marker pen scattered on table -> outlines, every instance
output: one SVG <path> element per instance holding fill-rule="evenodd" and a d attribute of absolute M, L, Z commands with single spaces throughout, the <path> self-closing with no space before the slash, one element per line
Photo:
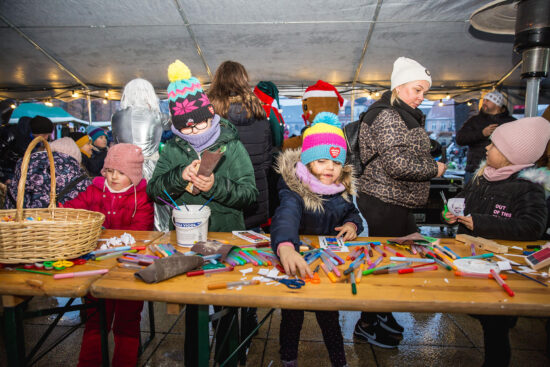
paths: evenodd
<path fill-rule="evenodd" d="M 407 262 L 411 262 L 428 263 L 432 263 L 435 261 L 432 259 L 415 258 L 405 257 L 390 257 L 390 261 Z"/>
<path fill-rule="evenodd" d="M 493 279 L 493 278 L 492 274 L 486 274 L 474 273 L 459 271 L 455 271 L 455 275 L 457 276 L 474 278 Z M 506 274 L 502 274 L 500 275 L 502 279 L 507 279 L 507 278 Z"/>
<path fill-rule="evenodd" d="M 357 294 L 357 288 L 356 284 L 355 275 L 353 271 L 350 274 L 350 278 L 352 294 L 355 295 Z"/>
<path fill-rule="evenodd" d="M 513 291 L 511 289 L 504 281 L 494 269 L 490 269 L 490 271 L 493 276 L 493 277 L 498 284 L 512 297 L 515 295 Z"/>
<path fill-rule="evenodd" d="M 54 274 L 50 273 L 39 271 L 29 269 L 19 268 L 15 268 L 16 271 L 20 271 L 25 272 L 39 274 L 51 276 Z"/>
<path fill-rule="evenodd" d="M 145 268 L 145 266 L 141 266 L 136 264 L 130 263 L 118 263 L 117 266 L 121 268 L 124 268 L 136 270 L 140 270 Z"/>
<path fill-rule="evenodd" d="M 492 253 L 484 253 L 486 254 L 482 254 L 473 256 L 462 257 L 462 259 L 483 259 L 492 257 L 495 255 Z"/>
<path fill-rule="evenodd" d="M 225 282 L 212 283 L 207 285 L 207 289 L 210 290 L 222 289 L 239 286 L 257 285 L 260 284 L 260 280 L 244 280 L 246 281 Z"/>
<path fill-rule="evenodd" d="M 97 257 L 94 259 L 97 261 L 99 261 L 115 257 L 121 256 L 125 253 L 135 253 L 138 251 L 136 250 L 128 250 L 126 251 L 119 251 L 111 253 L 108 254 L 103 256 Z"/>
<path fill-rule="evenodd" d="M 439 268 L 435 265 L 432 266 L 428 266 L 417 268 L 412 268 L 400 269 L 398 270 L 398 274 L 404 274 L 429 271 L 437 270 Z"/>
<path fill-rule="evenodd" d="M 194 271 L 188 272 L 186 273 L 188 277 L 202 275 L 210 273 L 223 272 L 233 271 L 235 269 L 232 267 L 225 267 L 223 268 L 218 268 L 203 270 Z"/>
<path fill-rule="evenodd" d="M 90 276 L 101 275 L 106 273 L 109 272 L 109 269 L 99 269 L 97 270 L 85 271 L 66 273 L 56 274 L 52 277 L 55 279 L 62 279 L 80 277 Z"/>
<path fill-rule="evenodd" d="M 392 248 L 385 245 L 383 245 L 384 249 L 389 252 L 398 257 L 405 257 L 405 256 L 398 252 L 392 249 Z"/>

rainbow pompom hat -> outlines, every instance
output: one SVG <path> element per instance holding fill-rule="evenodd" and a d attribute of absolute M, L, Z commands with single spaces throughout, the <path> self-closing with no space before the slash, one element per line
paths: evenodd
<path fill-rule="evenodd" d="M 345 138 L 337 115 L 329 112 L 321 112 L 315 118 L 312 124 L 303 134 L 303 140 L 301 158 L 302 164 L 307 164 L 313 161 L 321 159 L 329 159 L 340 163 L 343 165 L 345 164 L 347 148 Z"/>

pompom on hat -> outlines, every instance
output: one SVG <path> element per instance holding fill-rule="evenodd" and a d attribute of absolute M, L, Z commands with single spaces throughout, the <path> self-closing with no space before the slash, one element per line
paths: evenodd
<path fill-rule="evenodd" d="M 412 59 L 404 57 L 400 57 L 395 60 L 391 76 L 391 89 L 392 91 L 398 86 L 412 81 L 423 80 L 427 81 L 431 88 L 432 82 L 431 75 L 429 70 L 416 61 Z"/>
<path fill-rule="evenodd" d="M 168 78 L 170 82 L 167 89 L 169 102 L 169 108 L 174 127 L 179 130 L 187 126 L 191 126 L 197 123 L 205 121 L 213 117 L 215 113 L 213 105 L 211 104 L 198 79 L 192 76 L 188 67 L 178 59 L 168 67 Z"/>
<path fill-rule="evenodd" d="M 73 158 L 80 164 L 82 160 L 82 155 L 80 150 L 74 140 L 69 137 L 64 137 L 53 141 L 50 145 L 52 151 L 65 154 Z"/>
<path fill-rule="evenodd" d="M 515 165 L 533 164 L 541 157 L 545 150 L 550 138 L 550 122 L 542 117 L 529 117 L 520 119 L 500 125 L 496 128 L 491 136 L 491 141 L 502 154 L 507 158 L 509 162 Z"/>
<path fill-rule="evenodd" d="M 496 105 L 500 107 L 502 107 L 504 104 L 504 96 L 500 93 L 497 91 L 493 91 L 491 92 L 486 94 L 483 98 L 494 103 Z"/>
<path fill-rule="evenodd" d="M 133 144 L 119 143 L 111 147 L 108 152 L 104 162 L 104 165 L 101 171 L 102 175 L 105 175 L 105 169 L 115 169 L 127 176 L 131 181 L 134 186 L 137 186 L 143 178 L 142 169 L 144 158 L 141 148 Z"/>
<path fill-rule="evenodd" d="M 305 165 L 313 161 L 321 159 L 329 159 L 341 163 L 343 166 L 345 163 L 347 147 L 343 132 L 337 115 L 329 112 L 320 112 L 315 118 L 312 125 L 303 132 L 303 140 L 301 156 L 301 162 Z"/>

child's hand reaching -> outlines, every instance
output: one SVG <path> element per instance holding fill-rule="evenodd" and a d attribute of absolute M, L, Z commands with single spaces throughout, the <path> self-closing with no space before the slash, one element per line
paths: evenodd
<path fill-rule="evenodd" d="M 297 275 L 298 271 L 302 277 L 306 276 L 313 277 L 313 274 L 309 266 L 300 254 L 291 246 L 281 246 L 278 250 L 281 262 L 287 275 Z"/>
<path fill-rule="evenodd" d="M 183 170 L 182 175 L 183 180 L 190 182 L 192 182 L 192 178 L 195 177 L 198 170 L 198 166 L 200 163 L 200 159 L 199 161 L 198 159 L 193 161 Z"/>
<path fill-rule="evenodd" d="M 337 237 L 342 237 L 343 235 L 343 241 L 347 241 L 354 240 L 357 236 L 356 229 L 357 231 L 356 225 L 350 222 L 346 222 L 346 223 L 339 227 L 335 227 L 335 230 L 340 232 L 337 235 Z"/>
<path fill-rule="evenodd" d="M 470 216 L 458 216 L 457 218 L 459 223 L 463 224 L 465 227 L 472 231 L 473 231 L 474 227 L 473 219 L 472 216 L 468 215 Z"/>
<path fill-rule="evenodd" d="M 456 223 L 458 218 L 453 214 L 449 211 L 445 212 L 447 213 L 441 212 L 442 217 L 444 218 L 447 223 L 452 224 Z"/>

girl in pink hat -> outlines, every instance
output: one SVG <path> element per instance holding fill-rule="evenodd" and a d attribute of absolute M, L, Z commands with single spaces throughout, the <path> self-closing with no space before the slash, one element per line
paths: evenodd
<path fill-rule="evenodd" d="M 482 164 L 474 177 L 457 197 L 465 199 L 464 213 L 456 216 L 450 212 L 442 213 L 446 221 L 451 224 L 458 223 L 458 232 L 486 238 L 520 241 L 530 241 L 540 239 L 547 228 L 547 210 L 544 186 L 549 187 L 550 176 L 545 168 L 534 169 L 534 163 L 543 155 L 550 137 L 550 122 L 541 117 L 531 117 L 510 122 L 497 127 L 491 136 L 491 144 L 486 147 L 486 162 Z M 506 316 L 473 315 L 481 322 L 484 332 L 485 366 L 496 365 L 507 366 L 510 361 L 509 329 L 514 325 L 518 317 Z"/>

